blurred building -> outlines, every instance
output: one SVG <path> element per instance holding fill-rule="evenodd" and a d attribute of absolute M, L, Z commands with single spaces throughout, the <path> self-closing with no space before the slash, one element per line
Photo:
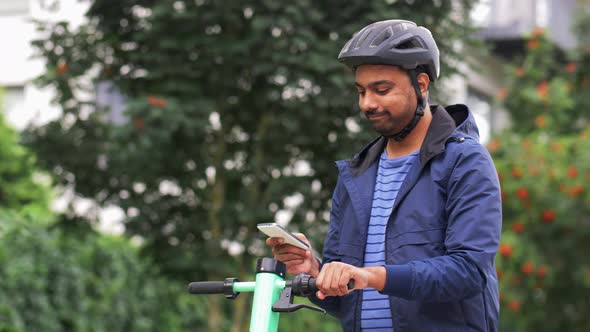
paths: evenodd
<path fill-rule="evenodd" d="M 487 141 L 492 133 L 507 127 L 509 123 L 507 113 L 499 107 L 495 101 L 496 96 L 499 91 L 506 83 L 507 64 L 524 54 L 526 47 L 526 39 L 535 28 L 543 28 L 556 45 L 565 51 L 576 46 L 574 34 L 570 30 L 574 19 L 576 7 L 576 0 L 481 0 L 472 13 L 472 17 L 479 27 L 480 35 L 483 40 L 490 48 L 492 52 L 488 57 L 479 57 L 473 65 L 464 64 L 461 69 L 466 76 L 454 77 L 447 83 L 451 98 L 450 103 L 467 103 L 474 112 L 483 142 Z"/>
<path fill-rule="evenodd" d="M 47 20 L 52 21 L 65 20 L 74 25 L 82 23 L 84 18 L 83 14 L 88 4 L 75 0 L 6 0 L 0 0 L 0 44 L 3 50 L 0 54 L 0 83 L 2 104 L 0 108 L 9 122 L 18 129 L 22 129 L 32 120 L 42 123 L 59 115 L 60 108 L 50 104 L 55 93 L 48 88 L 40 89 L 32 81 L 45 70 L 44 62 L 40 59 L 34 57 L 34 51 L 31 42 L 35 39 L 42 37 L 36 30 L 33 20 Z"/>

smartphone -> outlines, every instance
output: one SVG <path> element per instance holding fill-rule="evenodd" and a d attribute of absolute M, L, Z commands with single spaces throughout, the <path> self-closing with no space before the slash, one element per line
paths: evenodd
<path fill-rule="evenodd" d="M 309 249 L 309 246 L 304 242 L 291 233 L 281 226 L 275 223 L 262 223 L 257 225 L 258 229 L 265 234 L 270 237 L 276 237 L 284 239 L 284 244 L 289 244 L 297 247 L 303 249 Z"/>

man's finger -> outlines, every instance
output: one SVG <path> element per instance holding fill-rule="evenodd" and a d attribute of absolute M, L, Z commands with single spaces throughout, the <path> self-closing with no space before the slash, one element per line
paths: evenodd
<path fill-rule="evenodd" d="M 271 237 L 266 239 L 266 245 L 272 247 L 274 247 L 280 245 L 280 244 L 284 243 L 284 239 L 279 237 Z"/>
<path fill-rule="evenodd" d="M 298 255 L 302 257 L 306 257 L 306 252 L 307 250 L 300 248 L 287 244 L 282 244 L 273 247 L 273 253 L 278 254 L 283 254 L 290 253 Z"/>
<path fill-rule="evenodd" d="M 302 260 L 305 259 L 305 255 L 300 255 L 293 253 L 274 253 L 275 259 L 279 260 L 283 262 L 296 259 L 298 260 Z"/>
<path fill-rule="evenodd" d="M 319 290 L 326 290 L 329 285 L 329 278 L 328 276 L 329 272 L 328 272 L 330 264 L 329 263 L 325 265 L 324 265 L 318 276 L 318 278 L 316 278 L 316 284 Z"/>
<path fill-rule="evenodd" d="M 294 235 L 305 242 L 309 242 L 308 241 L 306 237 L 303 233 L 291 233 Z"/>
<path fill-rule="evenodd" d="M 334 280 L 334 271 L 337 267 L 333 264 L 329 264 L 326 269 L 322 269 L 322 272 L 324 272 L 324 279 L 323 283 L 322 288 L 321 288 L 323 292 L 327 292 L 325 294 L 329 295 L 333 295 L 335 292 L 334 293 L 335 284 L 336 284 Z"/>
<path fill-rule="evenodd" d="M 299 265 L 303 264 L 304 262 L 303 260 L 299 259 L 292 259 L 294 260 L 284 261 L 282 262 L 288 267 Z"/>
<path fill-rule="evenodd" d="M 354 275 L 354 274 L 347 271 L 347 272 L 342 273 L 341 272 L 340 277 L 338 282 L 339 286 L 340 295 L 345 295 L 349 292 L 348 288 L 348 284 L 349 280 L 353 279 Z"/>

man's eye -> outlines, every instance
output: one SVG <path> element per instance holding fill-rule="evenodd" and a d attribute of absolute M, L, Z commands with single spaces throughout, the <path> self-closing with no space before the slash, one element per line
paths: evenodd
<path fill-rule="evenodd" d="M 380 89 L 375 91 L 379 94 L 385 94 L 389 92 L 391 90 L 389 89 Z"/>

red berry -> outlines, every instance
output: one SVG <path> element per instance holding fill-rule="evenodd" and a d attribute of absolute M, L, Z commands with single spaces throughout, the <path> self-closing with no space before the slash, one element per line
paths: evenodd
<path fill-rule="evenodd" d="M 55 71 L 57 75 L 61 75 L 65 73 L 69 70 L 69 67 L 67 63 L 63 62 L 62 62 L 60 63 L 59 63 L 55 70 Z"/>
<path fill-rule="evenodd" d="M 578 172 L 576 168 L 572 166 L 568 168 L 567 175 L 570 179 L 572 179 L 576 177 Z"/>
<path fill-rule="evenodd" d="M 518 178 L 522 177 L 523 172 L 521 168 L 517 167 L 514 167 L 511 171 L 511 175 L 516 178 Z"/>
<path fill-rule="evenodd" d="M 499 251 L 503 257 L 510 257 L 512 254 L 512 246 L 509 244 L 500 244 Z"/>
<path fill-rule="evenodd" d="M 519 198 L 523 200 L 524 200 L 528 199 L 529 195 L 527 189 L 521 187 L 519 188 L 518 188 L 516 193 Z"/>
<path fill-rule="evenodd" d="M 522 271 L 525 275 L 529 275 L 534 269 L 534 264 L 531 262 L 527 262 L 523 264 L 521 269 Z"/>
<path fill-rule="evenodd" d="M 514 312 L 518 312 L 520 310 L 521 304 L 519 301 L 515 300 L 511 300 L 509 303 L 509 309 Z"/>
<path fill-rule="evenodd" d="M 551 209 L 547 210 L 542 213 L 542 221 L 547 224 L 548 224 L 552 223 L 555 219 L 556 215 L 555 212 Z"/>
<path fill-rule="evenodd" d="M 539 83 L 536 88 L 537 89 L 537 93 L 540 98 L 544 98 L 547 96 L 549 89 L 549 82 L 547 81 L 543 81 Z"/>
<path fill-rule="evenodd" d="M 576 70 L 576 64 L 574 63 L 567 63 L 566 66 L 566 71 L 569 73 L 574 73 Z"/>
<path fill-rule="evenodd" d="M 582 194 L 584 190 L 584 186 L 582 185 L 576 185 L 570 188 L 569 189 L 568 195 L 573 198 L 575 198 Z"/>
<path fill-rule="evenodd" d="M 512 229 L 515 233 L 519 233 L 519 234 L 523 232 L 525 227 L 523 223 L 518 221 L 517 221 L 512 224 Z"/>
<path fill-rule="evenodd" d="M 163 108 L 166 104 L 166 100 L 162 99 L 163 98 L 158 98 L 154 96 L 148 96 L 148 103 L 150 106 Z"/>

